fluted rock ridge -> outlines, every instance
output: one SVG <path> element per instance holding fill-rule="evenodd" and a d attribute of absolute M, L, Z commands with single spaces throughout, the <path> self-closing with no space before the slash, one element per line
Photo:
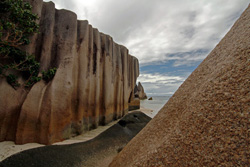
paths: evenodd
<path fill-rule="evenodd" d="M 15 90 L 7 84 L 4 79 L 0 79 L 0 141 L 7 140 L 12 140 L 19 144 L 34 142 L 49 144 L 65 139 L 96 127 L 101 124 L 105 124 L 115 119 L 122 117 L 128 110 L 128 102 L 136 83 L 136 80 L 139 75 L 139 64 L 136 58 L 128 54 L 128 49 L 123 46 L 116 44 L 111 37 L 100 32 L 89 24 L 88 21 L 78 21 L 75 13 L 65 10 L 57 10 L 52 2 L 44 2 L 41 0 L 29 0 L 33 8 L 33 12 L 39 15 L 40 33 L 33 36 L 30 45 L 24 49 L 35 56 L 40 62 L 40 71 L 55 67 L 58 69 L 52 81 L 48 83 L 41 81 L 37 83 L 29 90 L 22 88 Z"/>

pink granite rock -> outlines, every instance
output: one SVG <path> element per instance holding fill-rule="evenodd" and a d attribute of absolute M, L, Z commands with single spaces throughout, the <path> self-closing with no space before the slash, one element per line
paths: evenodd
<path fill-rule="evenodd" d="M 109 166 L 114 167 L 159 166 L 249 166 L 250 162 L 250 62 L 250 5 L 227 34 L 207 57 L 180 87 L 167 103 L 146 127 L 134 138 L 129 143 L 118 155 Z"/>

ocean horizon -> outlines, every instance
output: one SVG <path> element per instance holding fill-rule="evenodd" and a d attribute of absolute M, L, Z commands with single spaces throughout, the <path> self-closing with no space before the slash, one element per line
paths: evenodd
<path fill-rule="evenodd" d="M 153 110 L 153 116 L 154 116 L 159 112 L 161 108 L 165 105 L 172 95 L 151 95 L 153 96 L 148 96 L 148 98 L 152 97 L 152 100 L 144 99 L 146 100 L 141 100 L 140 103 L 141 108 L 145 108 L 148 109 Z"/>

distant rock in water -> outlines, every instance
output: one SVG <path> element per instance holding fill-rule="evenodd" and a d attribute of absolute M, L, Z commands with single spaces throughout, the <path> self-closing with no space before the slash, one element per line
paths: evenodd
<path fill-rule="evenodd" d="M 49 69 L 53 67 L 58 68 L 52 81 L 48 82 L 41 81 L 34 84 L 30 90 L 21 87 L 15 90 L 8 84 L 4 78 L 0 78 L 0 141 L 9 140 L 14 141 L 18 144 L 31 143 L 35 142 L 45 144 L 51 144 L 85 132 L 96 127 L 107 123 L 122 117 L 128 112 L 128 103 L 134 99 L 134 88 L 136 84 L 136 80 L 139 75 L 139 64 L 138 59 L 128 54 L 128 49 L 114 42 L 110 36 L 99 32 L 96 28 L 94 28 L 86 21 L 77 20 L 76 14 L 67 10 L 56 10 L 53 2 L 44 2 L 41 0 L 27 0 L 33 7 L 33 13 L 37 14 L 39 18 L 40 32 L 31 38 L 31 43 L 24 49 L 29 53 L 35 55 L 40 64 L 40 71 Z M 22 75 L 18 76 L 22 81 Z"/>
<path fill-rule="evenodd" d="M 134 92 L 136 97 L 137 97 L 142 100 L 145 99 L 147 99 L 147 96 L 145 92 L 144 93 L 144 89 L 141 83 L 139 81 L 138 83 L 138 87 L 136 84 Z"/>
<path fill-rule="evenodd" d="M 144 89 L 140 82 L 139 81 L 138 85 L 139 86 L 135 85 L 134 92 L 131 92 L 131 95 L 129 101 L 129 111 L 140 109 L 140 100 L 147 99 L 147 96 L 145 92 L 144 93 Z"/>
<path fill-rule="evenodd" d="M 179 88 L 167 103 L 146 127 L 119 153 L 110 166 L 115 167 L 150 166 L 249 166 L 250 162 L 250 134 L 249 130 L 250 126 L 250 48 L 250 5 L 227 34 L 207 57 Z"/>
<path fill-rule="evenodd" d="M 153 100 L 153 98 L 151 97 L 147 100 Z"/>

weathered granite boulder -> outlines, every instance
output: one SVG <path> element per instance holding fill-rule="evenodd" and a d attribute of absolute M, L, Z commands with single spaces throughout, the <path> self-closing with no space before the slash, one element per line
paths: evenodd
<path fill-rule="evenodd" d="M 250 119 L 250 22 L 250 5 L 227 34 L 216 47 L 192 74 L 188 78 L 180 87 L 167 103 L 146 127 L 119 153 L 110 166 L 115 167 L 148 166 L 249 166 L 250 162 Z"/>
<path fill-rule="evenodd" d="M 140 99 L 138 98 L 134 98 L 133 100 L 129 102 L 129 111 L 140 109 Z"/>
<path fill-rule="evenodd" d="M 51 2 L 46 3 L 41 0 L 29 0 L 33 8 L 33 12 L 39 15 L 40 33 L 33 36 L 30 45 L 24 49 L 30 53 L 34 54 L 41 64 L 40 71 L 55 67 L 58 69 L 52 81 L 48 83 L 41 81 L 37 83 L 29 90 L 21 87 L 16 90 L 6 83 L 5 79 L 0 78 L 0 141 L 11 140 L 19 144 L 34 142 L 49 144 L 74 136 L 96 127 L 100 124 L 105 124 L 115 119 L 122 117 L 128 110 L 128 102 L 136 84 L 136 80 L 139 75 L 139 67 L 138 60 L 134 57 L 128 54 L 128 50 L 123 46 L 116 44 L 111 37 L 100 32 L 87 23 L 89 21 L 78 21 L 75 13 L 65 10 L 56 10 L 55 5 Z"/>
<path fill-rule="evenodd" d="M 141 83 L 139 81 L 138 83 L 138 87 L 136 84 L 135 88 L 134 93 L 135 91 L 135 96 L 142 100 L 145 99 L 147 99 L 147 96 L 145 92 L 144 93 L 144 89 Z"/>

